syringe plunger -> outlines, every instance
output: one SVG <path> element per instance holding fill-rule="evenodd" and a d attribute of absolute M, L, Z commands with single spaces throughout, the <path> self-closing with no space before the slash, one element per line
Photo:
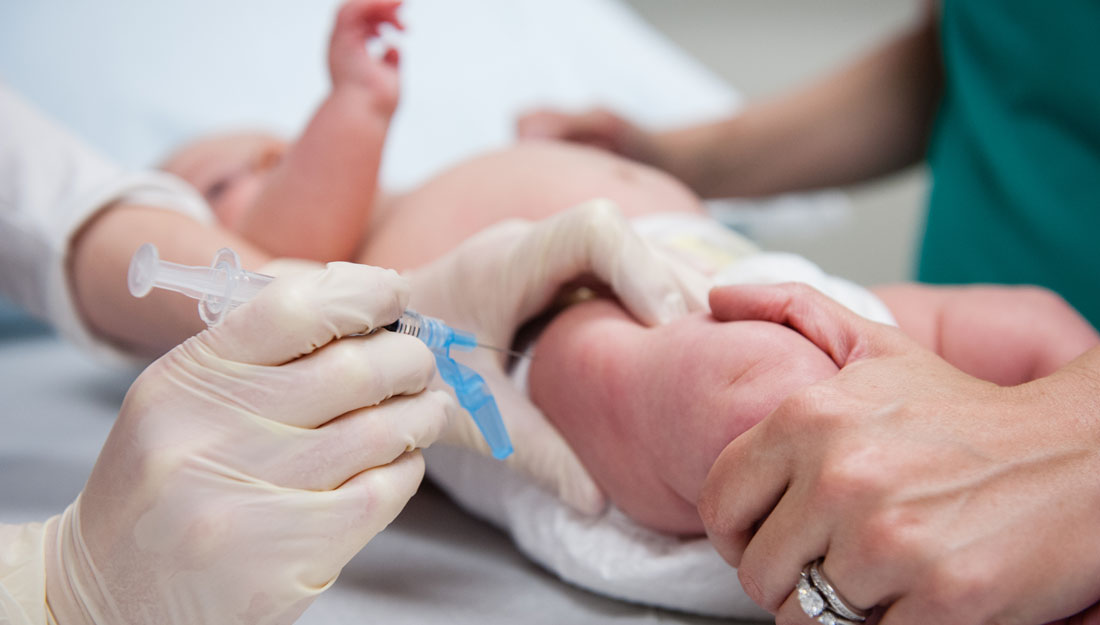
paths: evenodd
<path fill-rule="evenodd" d="M 154 287 L 178 292 L 198 300 L 200 316 L 209 326 L 217 325 L 228 312 L 255 297 L 261 289 L 272 281 L 274 277 L 243 270 L 238 256 L 232 249 L 224 248 L 218 251 L 210 267 L 189 266 L 160 260 L 156 247 L 147 242 L 139 248 L 132 258 L 128 273 L 128 286 L 131 294 L 137 297 L 145 297 Z"/>

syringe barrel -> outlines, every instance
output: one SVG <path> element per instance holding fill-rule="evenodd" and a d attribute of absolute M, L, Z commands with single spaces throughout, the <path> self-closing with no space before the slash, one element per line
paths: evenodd
<path fill-rule="evenodd" d="M 155 287 L 180 293 L 192 298 L 200 300 L 207 295 L 209 285 L 217 283 L 219 279 L 218 272 L 214 268 L 208 267 L 187 266 L 160 260 L 152 286 Z"/>
<path fill-rule="evenodd" d="M 231 310 L 255 297 L 261 289 L 272 281 L 273 277 L 241 270 L 239 258 L 231 249 L 224 248 L 217 253 L 211 267 L 189 266 L 160 260 L 156 247 L 146 242 L 132 257 L 127 279 L 130 292 L 136 297 L 145 297 L 154 287 L 174 291 L 198 300 L 200 316 L 209 325 L 216 325 Z"/>
<path fill-rule="evenodd" d="M 274 278 L 271 276 L 245 271 L 240 271 L 237 277 L 235 287 L 230 296 L 234 307 L 241 304 L 249 301 L 255 298 L 263 288 L 267 286 Z"/>

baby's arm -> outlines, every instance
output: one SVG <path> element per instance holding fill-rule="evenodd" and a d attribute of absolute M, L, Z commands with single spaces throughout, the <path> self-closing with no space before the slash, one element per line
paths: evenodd
<path fill-rule="evenodd" d="M 377 36 L 380 25 L 386 23 L 401 27 L 395 13 L 400 3 L 393 0 L 354 0 L 341 7 L 330 42 L 329 67 L 334 88 L 272 175 L 261 194 L 243 218 L 238 229 L 243 236 L 272 254 L 324 261 L 352 259 L 361 242 L 375 197 L 382 150 L 390 120 L 398 102 L 397 50 L 390 50 L 380 59 L 372 58 L 365 49 L 368 39 Z"/>
<path fill-rule="evenodd" d="M 598 300 L 573 306 L 556 317 L 539 338 L 528 378 L 531 398 L 561 432 L 596 481 L 618 507 L 641 524 L 665 532 L 698 535 L 703 529 L 694 504 L 710 466 L 728 442 L 761 420 L 789 393 L 835 374 L 837 368 L 827 356 L 798 333 L 780 325 L 756 321 L 721 323 L 704 314 L 690 316 L 670 325 L 646 329 L 613 302 Z"/>

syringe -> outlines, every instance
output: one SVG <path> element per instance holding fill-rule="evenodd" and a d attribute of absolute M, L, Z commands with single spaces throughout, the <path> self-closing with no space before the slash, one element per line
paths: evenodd
<path fill-rule="evenodd" d="M 211 267 L 189 266 L 160 260 L 156 247 L 148 242 L 139 248 L 132 258 L 128 274 L 128 288 L 134 297 L 143 297 L 156 288 L 174 291 L 199 300 L 199 315 L 208 326 L 218 325 L 228 312 L 255 297 L 274 277 L 241 269 L 238 255 L 229 248 L 218 250 Z M 502 459 L 510 455 L 513 449 L 497 405 L 483 378 L 470 368 L 454 360 L 450 354 L 451 347 L 465 352 L 485 345 L 478 344 L 473 334 L 453 329 L 440 320 L 407 309 L 399 319 L 383 329 L 416 337 L 426 344 L 433 353 L 442 379 L 453 389 L 460 403 L 471 415 L 489 446 L 494 457 Z"/>

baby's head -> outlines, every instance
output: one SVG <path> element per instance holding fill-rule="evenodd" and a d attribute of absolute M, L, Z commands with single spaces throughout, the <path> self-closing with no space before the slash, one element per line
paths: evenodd
<path fill-rule="evenodd" d="M 235 230 L 247 209 L 257 201 L 271 173 L 280 162 L 288 147 L 287 142 L 271 134 L 255 131 L 241 131 L 207 136 L 185 144 L 170 154 L 160 166 L 162 170 L 176 175 L 193 185 L 207 200 L 219 221 L 229 229 Z"/>

